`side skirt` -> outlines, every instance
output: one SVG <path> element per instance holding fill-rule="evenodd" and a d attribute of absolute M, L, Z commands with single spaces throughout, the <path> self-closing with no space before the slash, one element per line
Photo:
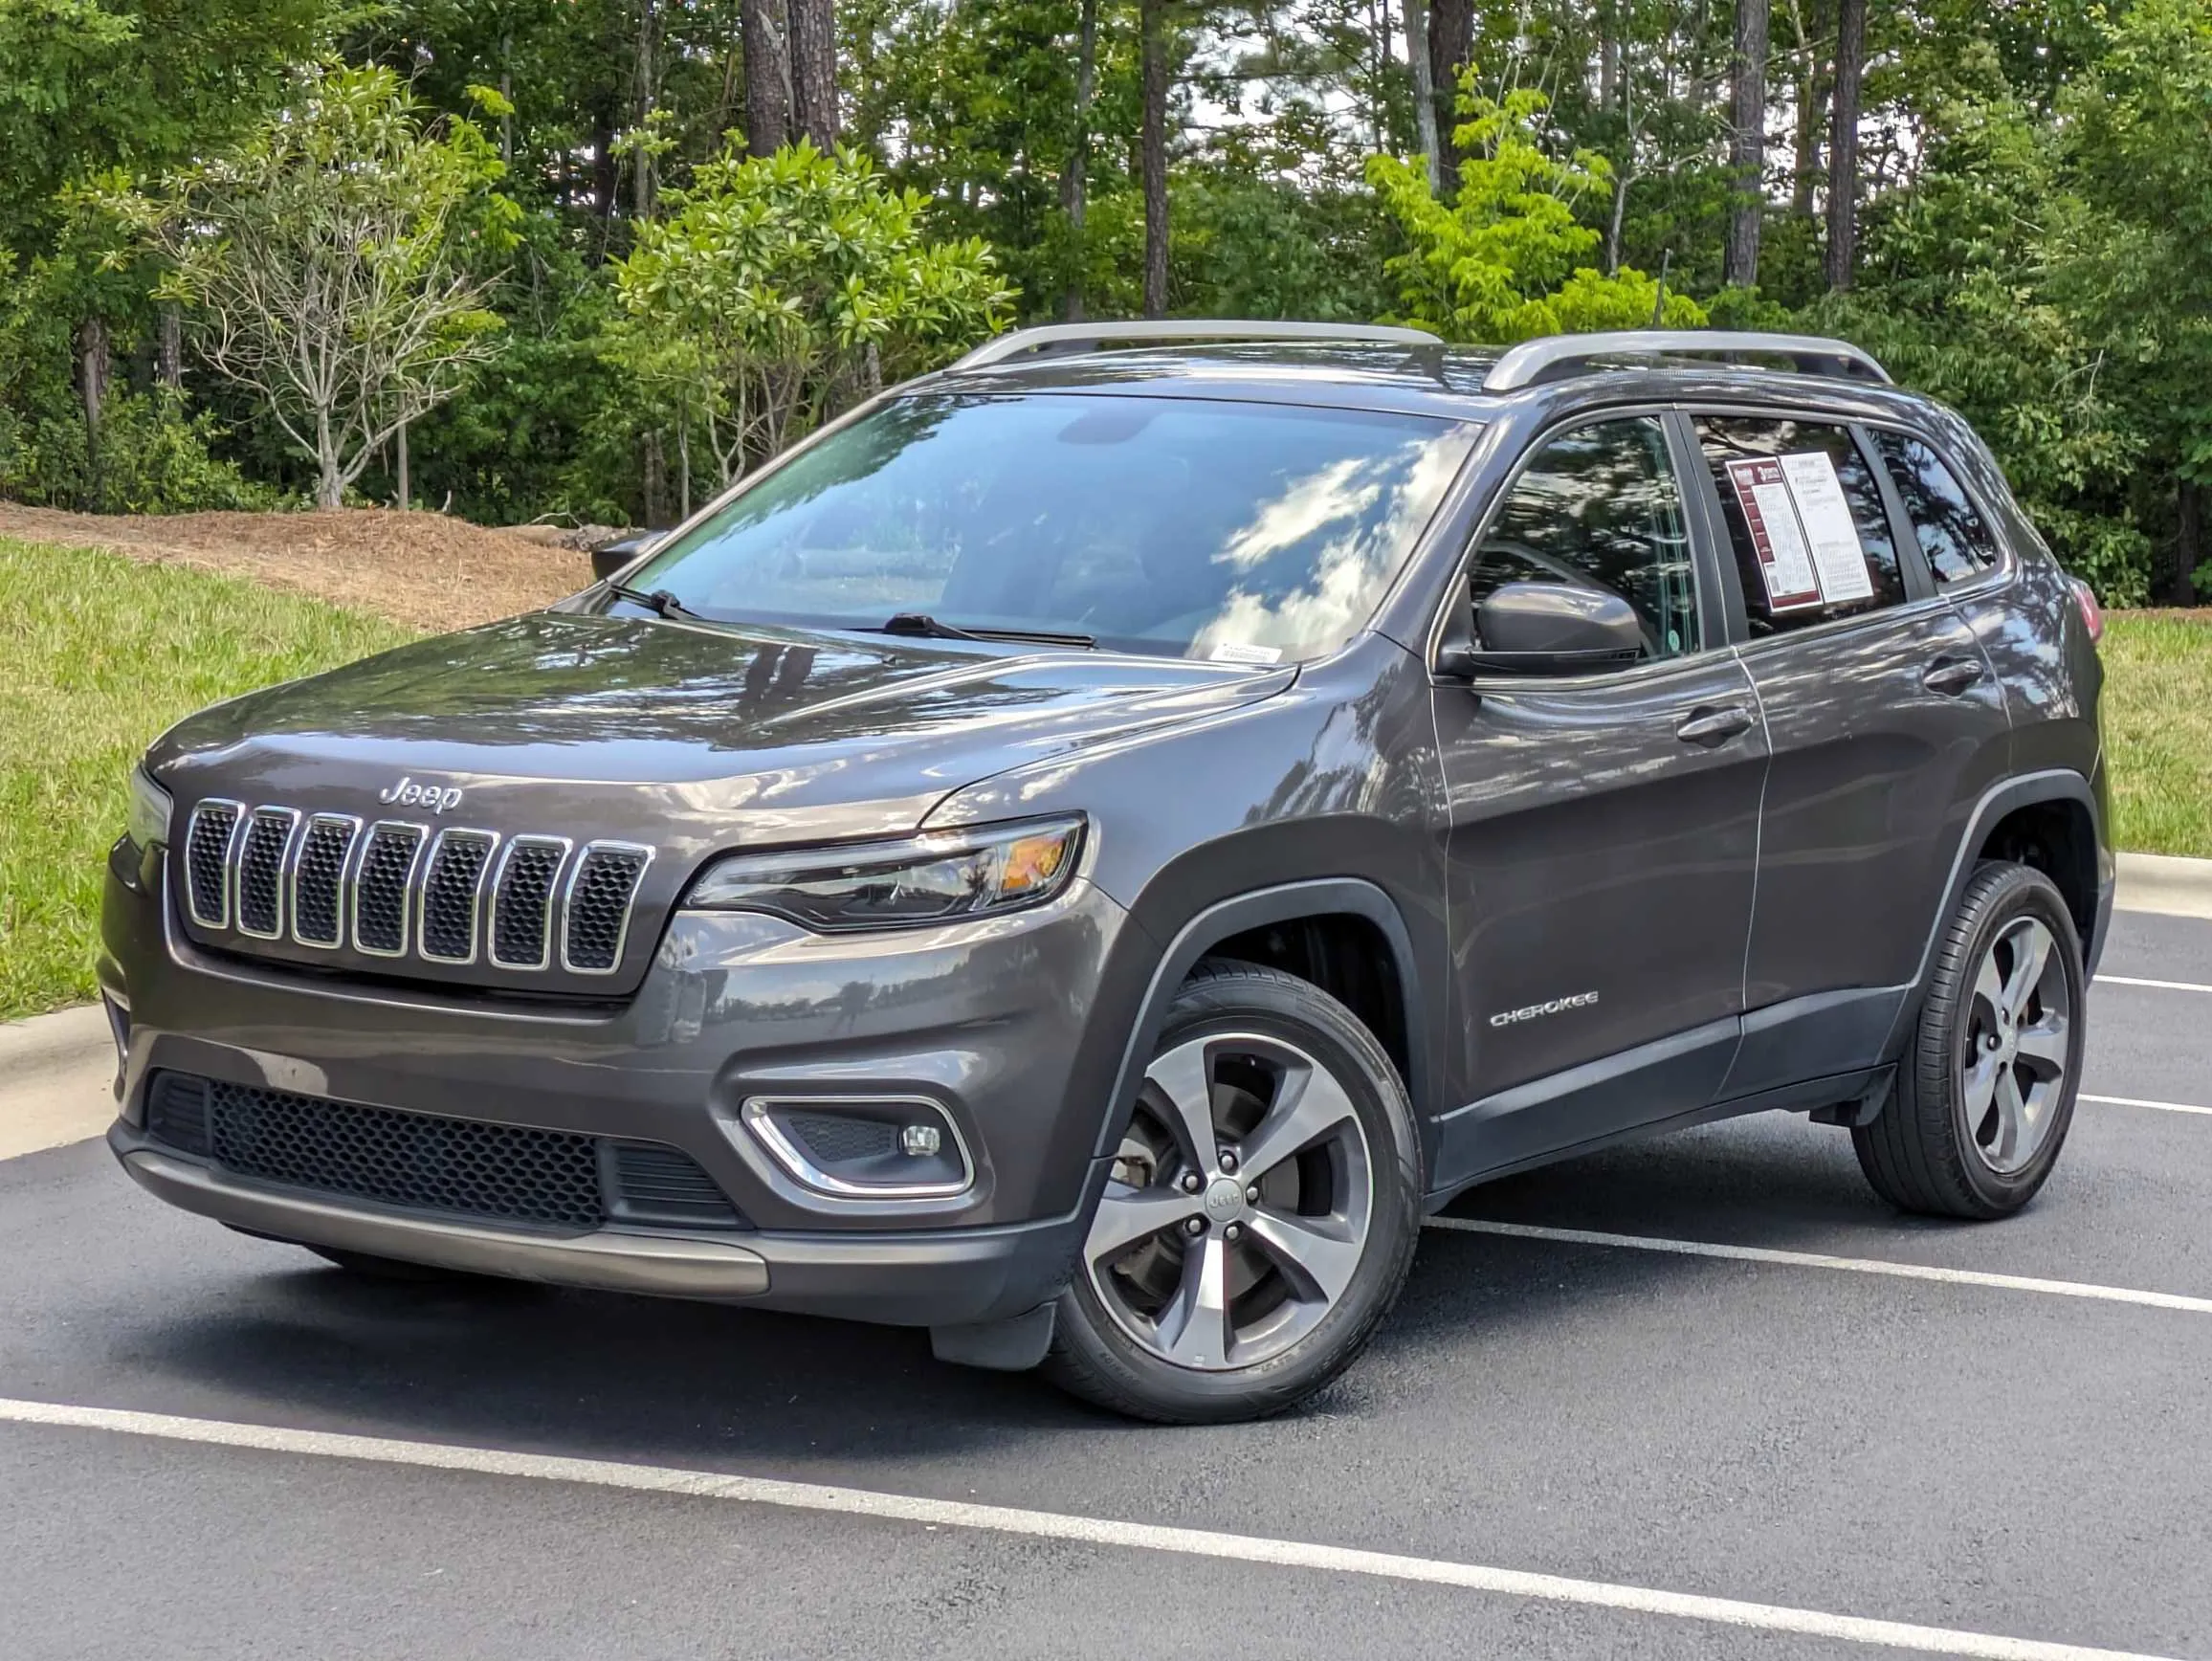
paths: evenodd
<path fill-rule="evenodd" d="M 1669 1130 L 1767 1110 L 1819 1111 L 1881 1100 L 1892 1072 L 1883 1052 L 1909 988 L 1893 987 L 1847 989 L 1795 999 L 1647 1044 L 1483 1097 L 1439 1118 L 1429 1203 L 1433 1208 L 1472 1184 Z M 1824 1115 L 1830 1122 L 1850 1122 L 1869 1108 Z"/>

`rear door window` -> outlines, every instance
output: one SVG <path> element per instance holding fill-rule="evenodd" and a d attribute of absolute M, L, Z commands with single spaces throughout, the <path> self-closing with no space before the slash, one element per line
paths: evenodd
<path fill-rule="evenodd" d="M 1752 635 L 1756 638 L 1877 610 L 1903 602 L 1907 588 L 1877 478 L 1848 429 L 1842 424 L 1785 418 L 1700 415 L 1692 421 L 1720 498 L 1740 577 Z"/>
<path fill-rule="evenodd" d="M 1954 472 L 1929 444 L 1902 432 L 1877 430 L 1873 436 L 1905 505 L 1917 541 L 1939 584 L 1963 582 L 2000 564 L 2002 553 L 1992 529 Z"/>

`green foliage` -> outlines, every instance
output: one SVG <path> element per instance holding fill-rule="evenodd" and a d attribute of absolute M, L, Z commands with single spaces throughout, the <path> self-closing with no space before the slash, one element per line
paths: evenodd
<path fill-rule="evenodd" d="M 1398 280 L 1405 320 L 1455 340 L 1500 344 L 1557 332 L 1648 326 L 1656 320 L 1680 328 L 1704 322 L 1703 309 L 1682 294 L 1662 295 L 1657 280 L 1628 267 L 1604 275 L 1587 263 L 1601 244 L 1601 234 L 1578 218 L 1577 208 L 1609 189 L 1611 164 L 1587 149 L 1554 155 L 1539 127 L 1550 100 L 1533 88 L 1510 92 L 1501 101 L 1480 93 L 1471 68 L 1460 93 L 1454 144 L 1467 154 L 1451 203 L 1438 201 L 1420 164 L 1382 154 L 1369 159 L 1366 175 L 1410 246 L 1385 267 Z"/>
<path fill-rule="evenodd" d="M 667 217 L 639 226 L 636 248 L 614 267 L 615 289 L 630 322 L 614 336 L 616 355 L 642 382 L 667 389 L 680 423 L 703 426 L 724 481 L 741 474 L 752 456 L 769 454 L 876 385 L 918 372 L 1005 323 L 1012 299 L 981 238 L 936 242 L 924 233 L 925 200 L 917 190 L 889 188 L 865 156 L 844 149 L 828 157 L 804 143 L 757 159 L 729 151 L 697 168 L 689 186 L 667 196 Z"/>
<path fill-rule="evenodd" d="M 31 503 L 70 509 L 149 514 L 275 508 L 278 492 L 247 479 L 235 463 L 210 455 L 210 446 L 223 436 L 211 411 L 187 412 L 177 395 L 155 393 L 114 396 L 104 406 L 100 432 L 98 477 L 87 447 L 85 424 L 73 412 L 21 415 L 0 406 L 0 496 Z"/>
<path fill-rule="evenodd" d="M 468 268 L 469 255 L 503 251 L 512 241 L 516 206 L 494 188 L 504 168 L 476 127 L 457 117 L 429 127 L 419 106 L 391 71 L 325 65 L 314 70 L 288 107 L 262 120 L 233 149 L 178 170 L 156 194 L 118 189 L 109 201 L 171 265 L 157 293 L 192 308 L 197 344 L 210 368 L 259 397 L 272 419 L 318 465 L 317 502 L 334 508 L 388 438 L 452 394 L 466 368 L 495 354 L 501 320 L 482 304 L 490 280 Z"/>

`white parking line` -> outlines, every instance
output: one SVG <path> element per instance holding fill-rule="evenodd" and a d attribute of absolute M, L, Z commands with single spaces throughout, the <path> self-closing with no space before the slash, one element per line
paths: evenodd
<path fill-rule="evenodd" d="M 683 1469 L 581 1459 L 40 1402 L 0 1399 L 0 1422 L 88 1429 L 240 1449 L 581 1484 L 943 1527 L 979 1530 L 1275 1566 L 1329 1571 L 1847 1641 L 1936 1654 L 2006 1661 L 2160 1661 L 2137 1654 L 1351 1548 Z"/>
<path fill-rule="evenodd" d="M 2212 1117 L 2212 1107 L 2144 1099 L 2111 1096 L 2083 1093 L 2077 1097 L 2080 1101 L 2105 1105 L 2125 1106 L 2149 1109 L 2174 1113 Z"/>
<path fill-rule="evenodd" d="M 2212 994 L 2212 984 L 2200 984 L 2100 974 L 2094 977 L 2093 985 L 2099 986 L 2112 985 L 2174 991 Z"/>
<path fill-rule="evenodd" d="M 1425 1226 L 1439 1229 L 1785 1266 L 1821 1268 L 1862 1273 L 2034 1293 L 2212 1315 L 2212 1299 L 2110 1286 L 1767 1248 L 1622 1234 L 1485 1220 L 1441 1216 L 1427 1219 Z"/>

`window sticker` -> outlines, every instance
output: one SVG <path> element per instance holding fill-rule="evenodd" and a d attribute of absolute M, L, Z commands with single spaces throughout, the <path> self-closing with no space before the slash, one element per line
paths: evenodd
<path fill-rule="evenodd" d="M 1823 603 L 1821 588 L 1782 466 L 1777 459 L 1761 458 L 1728 462 L 1729 474 L 1753 541 L 1772 613 L 1813 608 Z"/>
<path fill-rule="evenodd" d="M 1728 472 L 1751 533 L 1772 613 L 1869 599 L 1874 591 L 1860 536 L 1830 456 L 1823 451 L 1729 462 Z"/>
<path fill-rule="evenodd" d="M 1830 455 L 1824 451 L 1784 454 L 1779 458 L 1812 549 L 1813 560 L 1824 599 L 1832 605 L 1872 598 L 1874 590 L 1858 529 Z"/>

